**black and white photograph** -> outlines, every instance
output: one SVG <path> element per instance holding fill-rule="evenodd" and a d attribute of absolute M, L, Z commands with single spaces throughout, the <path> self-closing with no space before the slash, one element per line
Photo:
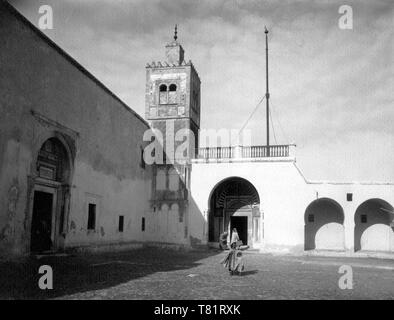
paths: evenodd
<path fill-rule="evenodd" d="M 283 0 L 0 0 L 0 300 L 129 300 L 146 302 L 141 315 L 155 319 L 184 319 L 200 317 L 250 318 L 245 302 L 257 306 L 267 300 L 394 300 L 394 0 Z"/>

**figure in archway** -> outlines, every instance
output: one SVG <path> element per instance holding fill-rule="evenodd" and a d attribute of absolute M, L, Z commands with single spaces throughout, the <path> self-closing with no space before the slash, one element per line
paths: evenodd
<path fill-rule="evenodd" d="M 219 247 L 221 250 L 225 250 L 228 249 L 227 242 L 228 232 L 226 231 L 224 232 L 220 235 L 219 243 Z"/>
<path fill-rule="evenodd" d="M 237 244 L 238 241 L 240 241 L 240 239 L 236 228 L 233 228 L 231 237 L 230 246 L 234 245 L 232 244 Z"/>
<path fill-rule="evenodd" d="M 244 246 L 239 238 L 236 228 L 235 227 L 232 231 L 231 241 L 230 246 L 230 250 L 225 257 L 221 262 L 225 268 L 227 268 L 231 276 L 235 274 L 241 275 L 245 268 L 244 258 L 243 257 L 242 250 L 246 250 L 249 246 Z"/>

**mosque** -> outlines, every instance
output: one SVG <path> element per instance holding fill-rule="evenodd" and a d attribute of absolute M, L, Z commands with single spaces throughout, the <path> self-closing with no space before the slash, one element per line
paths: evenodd
<path fill-rule="evenodd" d="M 0 253 L 1 257 L 14 257 L 32 254 L 90 250 L 109 250 L 134 248 L 149 245 L 184 247 L 217 247 L 220 233 L 236 227 L 242 240 L 253 249 L 265 252 L 335 252 L 355 255 L 367 252 L 394 252 L 394 183 L 357 182 L 345 183 L 310 181 L 303 175 L 296 162 L 296 145 L 241 145 L 199 148 L 201 104 L 200 77 L 193 63 L 185 59 L 185 52 L 176 35 L 165 47 L 164 60 L 146 64 L 145 119 L 138 115 L 82 66 L 5 1 L 0 1 L 0 87 L 2 91 L 0 98 Z M 161 158 L 159 148 L 150 149 L 157 139 L 165 153 Z M 182 150 L 182 161 L 177 161 L 179 154 L 173 150 Z M 152 157 L 163 161 L 149 161 Z"/>

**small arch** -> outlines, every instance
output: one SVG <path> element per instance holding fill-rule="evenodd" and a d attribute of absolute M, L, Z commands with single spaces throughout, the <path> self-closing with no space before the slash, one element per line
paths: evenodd
<path fill-rule="evenodd" d="M 69 180 L 71 172 L 70 158 L 66 149 L 62 142 L 58 138 L 53 137 L 46 140 L 41 147 L 38 154 L 36 165 L 37 173 L 39 177 L 46 179 L 65 183 L 70 181 Z"/>
<path fill-rule="evenodd" d="M 168 99 L 168 103 L 171 104 L 176 104 L 177 100 L 177 86 L 175 84 L 171 84 L 169 87 Z"/>
<path fill-rule="evenodd" d="M 34 144 L 34 149 L 39 151 L 36 152 L 32 162 L 32 171 L 36 177 L 38 174 L 38 169 L 37 164 L 40 152 L 44 145 L 48 140 L 56 141 L 56 143 L 61 145 L 65 152 L 67 164 L 69 170 L 67 183 L 71 184 L 72 179 L 74 171 L 74 161 L 76 154 L 76 146 L 75 139 L 63 133 L 56 131 L 48 131 L 40 135 Z"/>
<path fill-rule="evenodd" d="M 311 204 L 309 204 L 305 212 L 304 217 L 305 224 L 304 231 L 305 240 L 304 245 L 304 250 L 312 250 L 316 249 L 325 250 L 344 250 L 344 212 L 339 203 L 332 199 L 328 198 L 315 199 Z"/>
<path fill-rule="evenodd" d="M 162 83 L 159 87 L 159 104 L 167 104 L 168 102 L 168 98 L 167 85 L 163 84 Z"/>
<path fill-rule="evenodd" d="M 394 238 L 393 229 L 391 228 L 391 224 L 394 218 L 394 209 L 392 205 L 383 199 L 375 198 L 364 201 L 356 210 L 354 217 L 355 222 L 354 237 L 354 250 L 357 251 L 363 250 L 368 251 L 394 251 L 394 246 L 392 243 Z"/>

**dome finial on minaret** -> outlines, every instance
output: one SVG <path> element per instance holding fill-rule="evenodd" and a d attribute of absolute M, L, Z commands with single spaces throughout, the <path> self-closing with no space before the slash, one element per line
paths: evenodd
<path fill-rule="evenodd" d="M 166 45 L 166 61 L 171 64 L 175 64 L 176 66 L 180 66 L 184 61 L 184 51 L 180 43 L 177 41 L 178 37 L 177 32 L 178 34 L 178 26 L 176 23 L 175 26 L 173 39 L 171 42 Z"/>
<path fill-rule="evenodd" d="M 174 38 L 175 42 L 176 41 L 178 37 L 177 36 L 177 24 L 175 24 Z"/>

